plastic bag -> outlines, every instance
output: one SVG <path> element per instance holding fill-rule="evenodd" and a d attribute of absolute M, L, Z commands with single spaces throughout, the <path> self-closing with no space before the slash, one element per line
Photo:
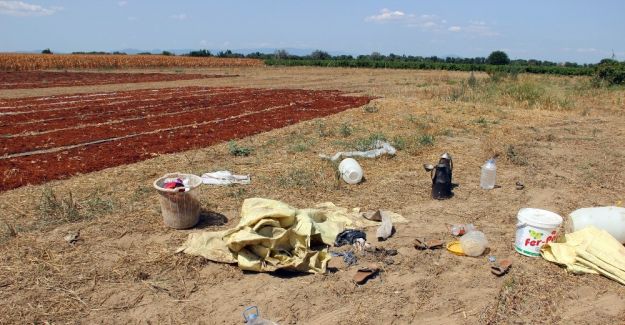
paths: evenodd
<path fill-rule="evenodd" d="M 389 214 L 381 213 L 381 220 L 382 224 L 377 228 L 376 235 L 379 241 L 381 241 L 385 240 L 391 236 L 393 228 L 391 217 L 387 215 Z"/>
<path fill-rule="evenodd" d="M 474 257 L 481 256 L 485 250 L 488 245 L 488 241 L 484 233 L 480 231 L 470 231 L 461 237 L 459 241 L 463 251 L 465 255 Z"/>

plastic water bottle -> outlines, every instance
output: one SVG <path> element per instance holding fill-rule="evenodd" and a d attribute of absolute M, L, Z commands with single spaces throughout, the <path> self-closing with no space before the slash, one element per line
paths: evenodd
<path fill-rule="evenodd" d="M 496 177 L 496 169 L 495 158 L 490 158 L 492 159 L 487 160 L 481 168 L 481 175 L 480 184 L 481 188 L 486 189 L 492 189 L 495 187 Z"/>
<path fill-rule="evenodd" d="M 242 313 L 245 320 L 245 323 L 251 325 L 277 325 L 277 324 L 269 320 L 264 319 L 260 318 L 260 314 L 257 306 L 253 306 L 246 308 L 243 313 Z"/>
<path fill-rule="evenodd" d="M 451 225 L 450 230 L 452 235 L 455 236 L 461 236 L 469 232 L 476 230 L 475 226 L 472 224 L 454 224 L 456 225 Z"/>

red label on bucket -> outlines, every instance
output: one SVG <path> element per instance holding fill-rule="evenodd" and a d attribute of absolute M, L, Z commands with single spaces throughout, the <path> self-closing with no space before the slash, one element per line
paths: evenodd
<path fill-rule="evenodd" d="M 530 237 L 525 239 L 524 245 L 532 247 L 539 246 L 549 243 L 555 240 L 556 236 L 556 230 L 552 231 L 550 235 L 545 238 L 544 240 L 542 239 L 543 235 L 543 233 L 537 232 L 531 229 L 529 229 Z"/>

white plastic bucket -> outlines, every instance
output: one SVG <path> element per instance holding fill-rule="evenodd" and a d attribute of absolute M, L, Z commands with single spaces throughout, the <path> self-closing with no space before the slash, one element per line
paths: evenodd
<path fill-rule="evenodd" d="M 518 222 L 516 228 L 515 250 L 519 253 L 523 255 L 534 257 L 540 256 L 540 250 L 543 245 L 556 239 L 558 227 L 562 224 L 563 220 L 561 216 L 555 213 L 546 210 L 530 208 L 521 208 L 517 215 Z"/>

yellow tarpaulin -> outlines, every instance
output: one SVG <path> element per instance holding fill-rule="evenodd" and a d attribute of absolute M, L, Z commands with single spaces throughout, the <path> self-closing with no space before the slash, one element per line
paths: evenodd
<path fill-rule="evenodd" d="M 332 245 L 337 235 L 347 227 L 354 228 L 363 228 L 380 224 L 360 217 L 358 209 L 349 210 L 337 207 L 331 203 L 321 204 L 312 209 L 297 209 L 279 201 L 259 198 L 251 198 L 243 201 L 240 223 L 234 228 L 226 231 L 193 233 L 178 251 L 193 255 L 202 256 L 213 261 L 225 263 L 237 263 L 241 269 L 262 272 L 270 272 L 279 269 L 286 269 L 314 273 L 324 273 L 330 257 L 326 249 L 314 250 L 310 248 L 319 245 Z M 394 223 L 405 223 L 406 219 L 399 215 L 390 213 Z"/>
<path fill-rule="evenodd" d="M 625 285 L 625 247 L 607 232 L 593 227 L 588 227 L 581 230 L 565 235 L 565 242 L 546 244 L 541 250 L 541 255 L 547 260 L 558 264 L 565 265 L 568 271 L 575 273 L 588 273 L 601 274 L 624 285 Z"/>

